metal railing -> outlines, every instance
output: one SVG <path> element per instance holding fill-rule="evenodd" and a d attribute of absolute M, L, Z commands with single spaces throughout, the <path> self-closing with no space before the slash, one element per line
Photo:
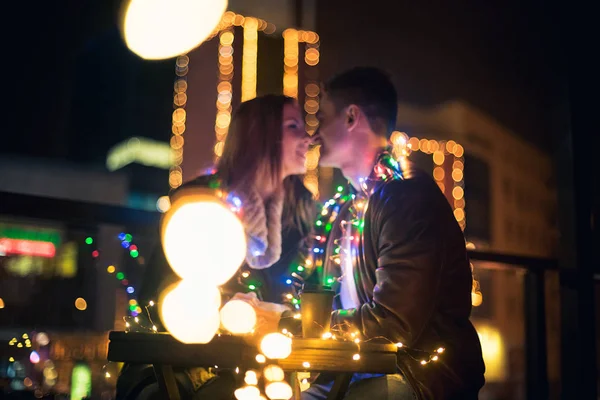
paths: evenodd
<path fill-rule="evenodd" d="M 482 261 L 500 263 L 506 266 L 520 269 L 525 271 L 523 291 L 524 289 L 525 341 L 525 399 L 548 399 L 549 393 L 547 351 L 545 273 L 552 271 L 558 272 L 558 260 L 551 259 L 469 250 L 469 256 L 472 261 Z"/>

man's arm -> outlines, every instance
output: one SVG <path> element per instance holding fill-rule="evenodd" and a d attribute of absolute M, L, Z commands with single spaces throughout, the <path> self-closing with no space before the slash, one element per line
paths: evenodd
<path fill-rule="evenodd" d="M 359 331 L 364 338 L 384 337 L 395 342 L 401 342 L 409 346 L 416 342 L 431 318 L 436 305 L 443 264 L 444 230 L 444 222 L 439 220 L 440 210 L 440 195 L 446 201 L 440 193 L 431 192 L 438 189 L 425 183 L 407 180 L 390 182 L 371 196 L 369 211 L 373 214 L 365 220 L 365 230 L 370 228 L 374 249 L 377 255 L 376 283 L 371 301 L 355 309 L 339 310 L 332 313 L 332 327 L 341 329 L 347 332 Z"/>

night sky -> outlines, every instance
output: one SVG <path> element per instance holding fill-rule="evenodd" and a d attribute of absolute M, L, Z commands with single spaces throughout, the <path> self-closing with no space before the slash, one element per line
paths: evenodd
<path fill-rule="evenodd" d="M 548 3 L 544 6 L 538 1 L 477 1 L 473 0 L 424 2 L 389 0 L 370 2 L 374 6 L 367 8 L 364 3 L 339 0 L 321 2 L 317 29 L 322 38 L 321 70 L 326 77 L 344 66 L 371 64 L 384 68 L 393 73 L 401 101 L 416 104 L 431 105 L 454 99 L 461 99 L 481 110 L 514 132 L 546 150 L 550 150 L 551 119 L 548 114 L 557 107 L 558 87 L 561 83 L 560 60 L 555 59 L 557 51 L 551 28 L 560 28 L 552 23 Z"/>
<path fill-rule="evenodd" d="M 334 0 L 318 2 L 317 31 L 321 34 L 322 54 L 320 67 L 324 78 L 345 67 L 370 64 L 393 71 L 401 102 L 428 105 L 459 98 L 482 110 L 516 133 L 546 150 L 552 150 L 548 136 L 553 124 L 550 115 L 556 110 L 561 79 L 550 20 L 545 9 L 534 2 L 500 1 L 419 2 L 386 0 L 371 3 Z M 15 55 L 8 64 L 13 76 L 8 80 L 9 118 L 5 119 L 2 152 L 72 160 L 78 162 L 103 163 L 106 147 L 134 134 L 134 127 L 142 127 L 143 136 L 162 138 L 170 131 L 171 95 L 174 76 L 172 60 L 161 62 L 144 62 L 127 50 L 120 39 L 116 25 L 117 1 L 69 1 L 59 10 L 50 2 L 11 4 L 11 14 L 25 21 L 28 28 L 17 31 L 10 45 Z"/>

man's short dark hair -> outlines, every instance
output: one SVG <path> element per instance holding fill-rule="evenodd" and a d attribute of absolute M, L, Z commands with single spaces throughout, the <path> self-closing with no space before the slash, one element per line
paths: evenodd
<path fill-rule="evenodd" d="M 388 137 L 396 127 L 396 123 L 398 103 L 396 90 L 388 74 L 380 69 L 373 67 L 355 67 L 333 77 L 324 84 L 324 89 L 335 105 L 338 111 L 352 104 L 359 106 L 366 115 L 372 130 L 377 133 Z"/>

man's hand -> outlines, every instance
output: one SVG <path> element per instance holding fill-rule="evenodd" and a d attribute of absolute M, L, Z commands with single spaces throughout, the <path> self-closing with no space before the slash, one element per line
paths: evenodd
<path fill-rule="evenodd" d="M 253 339 L 254 341 L 262 339 L 263 336 L 269 333 L 277 332 L 281 315 L 287 308 L 286 306 L 276 303 L 264 302 L 258 299 L 254 292 L 248 293 L 236 293 L 231 300 L 238 300 L 243 301 L 251 305 L 255 310 L 257 318 L 257 322 L 254 331 Z"/>

